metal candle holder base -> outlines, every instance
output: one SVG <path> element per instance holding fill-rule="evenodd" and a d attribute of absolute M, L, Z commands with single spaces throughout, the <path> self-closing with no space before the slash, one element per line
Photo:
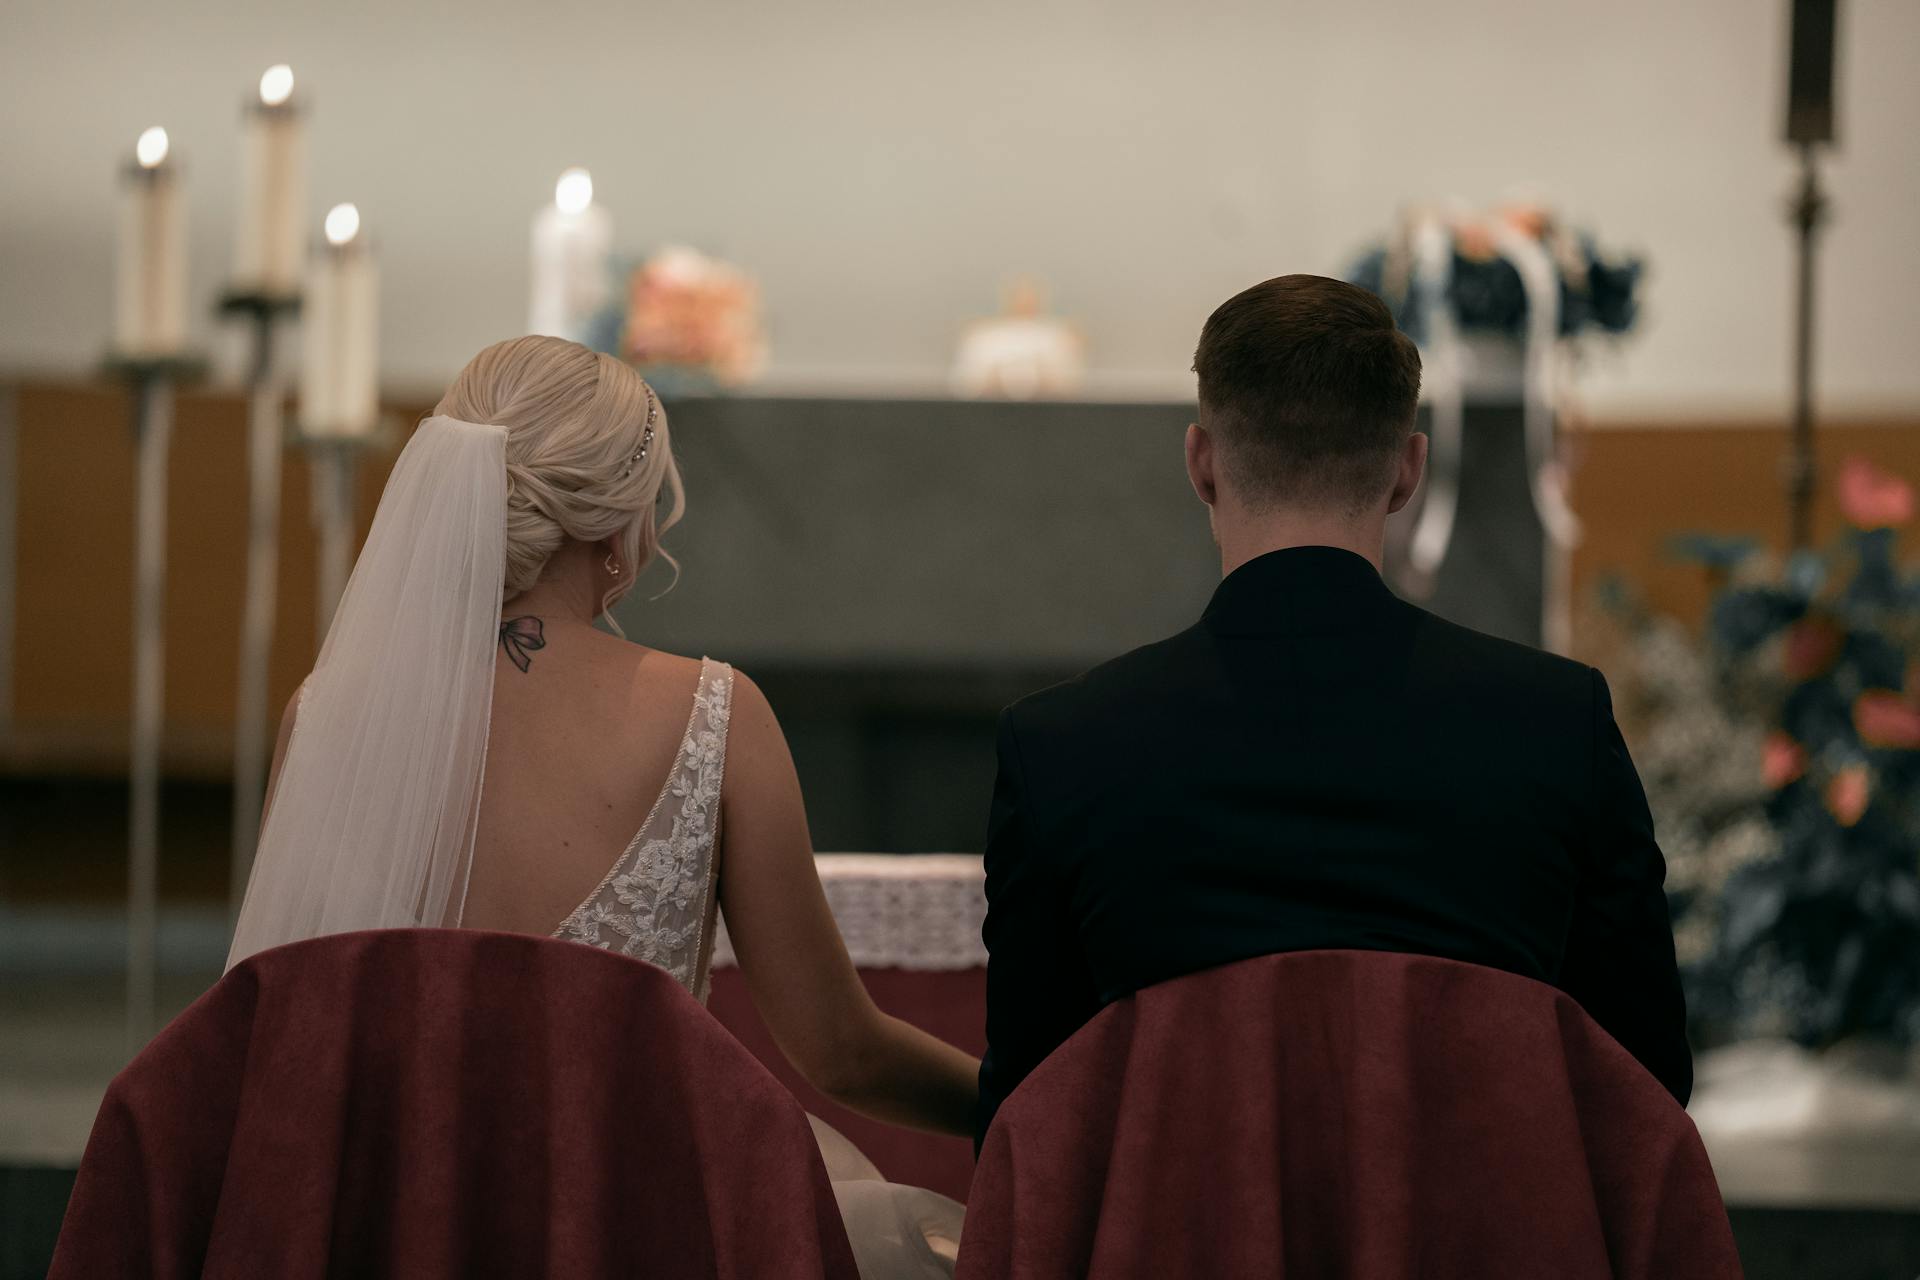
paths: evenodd
<path fill-rule="evenodd" d="M 128 907 L 127 1036 L 130 1051 L 142 1047 L 153 1032 L 156 1014 L 158 837 L 161 739 L 164 704 L 164 622 L 167 479 L 175 385 L 203 377 L 207 361 L 189 353 L 145 356 L 109 353 L 102 363 L 105 375 L 132 387 L 136 466 L 134 631 L 135 647 L 131 748 Z"/>
<path fill-rule="evenodd" d="M 157 355 L 141 355 L 110 351 L 102 358 L 100 368 L 103 378 L 135 386 L 154 381 L 165 381 L 177 386 L 203 381 L 209 370 L 209 362 L 205 356 L 192 353 Z"/>
<path fill-rule="evenodd" d="M 387 424 L 384 419 L 369 430 L 352 434 L 315 434 L 297 429 L 291 438 L 307 451 L 312 481 L 312 515 L 318 538 L 316 583 L 315 652 L 320 652 L 349 577 L 353 555 L 355 507 L 355 478 L 361 455 L 384 442 Z"/>
<path fill-rule="evenodd" d="M 299 296 L 236 287 L 222 294 L 217 308 L 221 317 L 249 319 L 252 346 L 248 376 L 249 510 L 246 583 L 242 622 L 236 714 L 230 916 L 236 920 L 250 870 L 261 817 L 271 735 L 268 688 L 277 588 L 281 466 L 285 387 L 276 370 L 274 340 L 279 323 L 298 314 L 301 304 Z"/>
<path fill-rule="evenodd" d="M 297 293 L 282 293 L 252 289 L 230 288 L 221 293 L 217 302 L 217 313 L 224 318 L 243 315 L 268 320 L 291 317 L 298 314 L 302 306 L 302 297 Z"/>

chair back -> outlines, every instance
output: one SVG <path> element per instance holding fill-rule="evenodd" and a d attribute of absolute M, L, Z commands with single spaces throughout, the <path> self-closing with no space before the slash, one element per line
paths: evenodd
<path fill-rule="evenodd" d="M 574 943 L 475 931 L 430 928 L 340 934 L 269 950 L 239 964 L 140 1053 L 110 1086 L 85 1152 L 50 1276 L 67 1278 L 553 1275 L 600 1277 L 856 1276 L 851 1254 L 805 1114 L 792 1097 L 662 969 Z"/>
<path fill-rule="evenodd" d="M 1382 952 L 1316 951 L 1261 957 L 1160 984 L 1109 1006 L 1050 1057 L 1005 1101 L 986 1137 L 972 1188 L 958 1274 L 964 1280 L 1057 1277 L 1409 1277 L 1714 1278 L 1740 1276 L 1727 1215 L 1691 1120 L 1662 1086 L 1561 991 L 1525 978 L 1459 962 Z"/>

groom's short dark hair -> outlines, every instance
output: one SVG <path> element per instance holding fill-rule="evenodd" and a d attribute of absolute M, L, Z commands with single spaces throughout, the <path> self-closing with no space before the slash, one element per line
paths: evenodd
<path fill-rule="evenodd" d="M 1313 275 L 1286 275 L 1257 284 L 1223 303 L 1206 321 L 1195 356 L 1202 423 L 1216 438 L 1227 480 L 1243 500 L 1259 508 L 1297 501 L 1318 506 L 1364 507 L 1379 498 L 1392 482 L 1392 459 L 1412 432 L 1422 366 L 1416 345 L 1396 327 L 1390 309 L 1370 291 L 1345 282 Z"/>

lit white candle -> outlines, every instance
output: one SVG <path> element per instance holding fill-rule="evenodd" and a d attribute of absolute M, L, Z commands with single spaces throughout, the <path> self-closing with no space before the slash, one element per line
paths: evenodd
<path fill-rule="evenodd" d="M 608 301 L 612 226 L 606 208 L 594 202 L 592 178 L 584 168 L 567 169 L 557 181 L 554 202 L 540 210 L 533 222 L 529 332 L 584 340 L 592 321 Z"/>
<path fill-rule="evenodd" d="M 261 76 L 257 98 L 249 102 L 244 115 L 239 218 L 236 230 L 233 288 L 241 292 L 285 296 L 297 293 L 302 274 L 307 192 L 303 124 L 293 95 L 294 77 L 290 67 L 278 63 Z"/>
<path fill-rule="evenodd" d="M 117 355 L 134 358 L 155 358 L 181 354 L 186 345 L 186 235 L 184 199 L 178 166 L 171 159 L 168 135 L 162 127 L 144 130 L 137 141 L 134 161 L 124 175 L 116 263 L 116 303 L 113 348 Z"/>
<path fill-rule="evenodd" d="M 303 345 L 298 422 L 308 437 L 336 439 L 365 437 L 378 423 L 377 361 L 378 297 L 377 269 L 355 205 L 339 204 L 326 215 L 323 242 L 311 263 L 302 313 Z"/>

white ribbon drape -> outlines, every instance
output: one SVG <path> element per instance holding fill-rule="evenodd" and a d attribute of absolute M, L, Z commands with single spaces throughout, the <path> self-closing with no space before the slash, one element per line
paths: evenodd
<path fill-rule="evenodd" d="M 1430 594 L 1451 542 L 1458 504 L 1464 429 L 1464 356 L 1449 295 L 1452 274 L 1453 236 L 1450 225 L 1438 216 L 1428 216 L 1415 225 L 1412 235 L 1413 295 L 1424 322 L 1427 344 L 1424 356 L 1423 383 L 1430 410 L 1427 487 L 1408 543 L 1409 591 L 1422 598 Z"/>

